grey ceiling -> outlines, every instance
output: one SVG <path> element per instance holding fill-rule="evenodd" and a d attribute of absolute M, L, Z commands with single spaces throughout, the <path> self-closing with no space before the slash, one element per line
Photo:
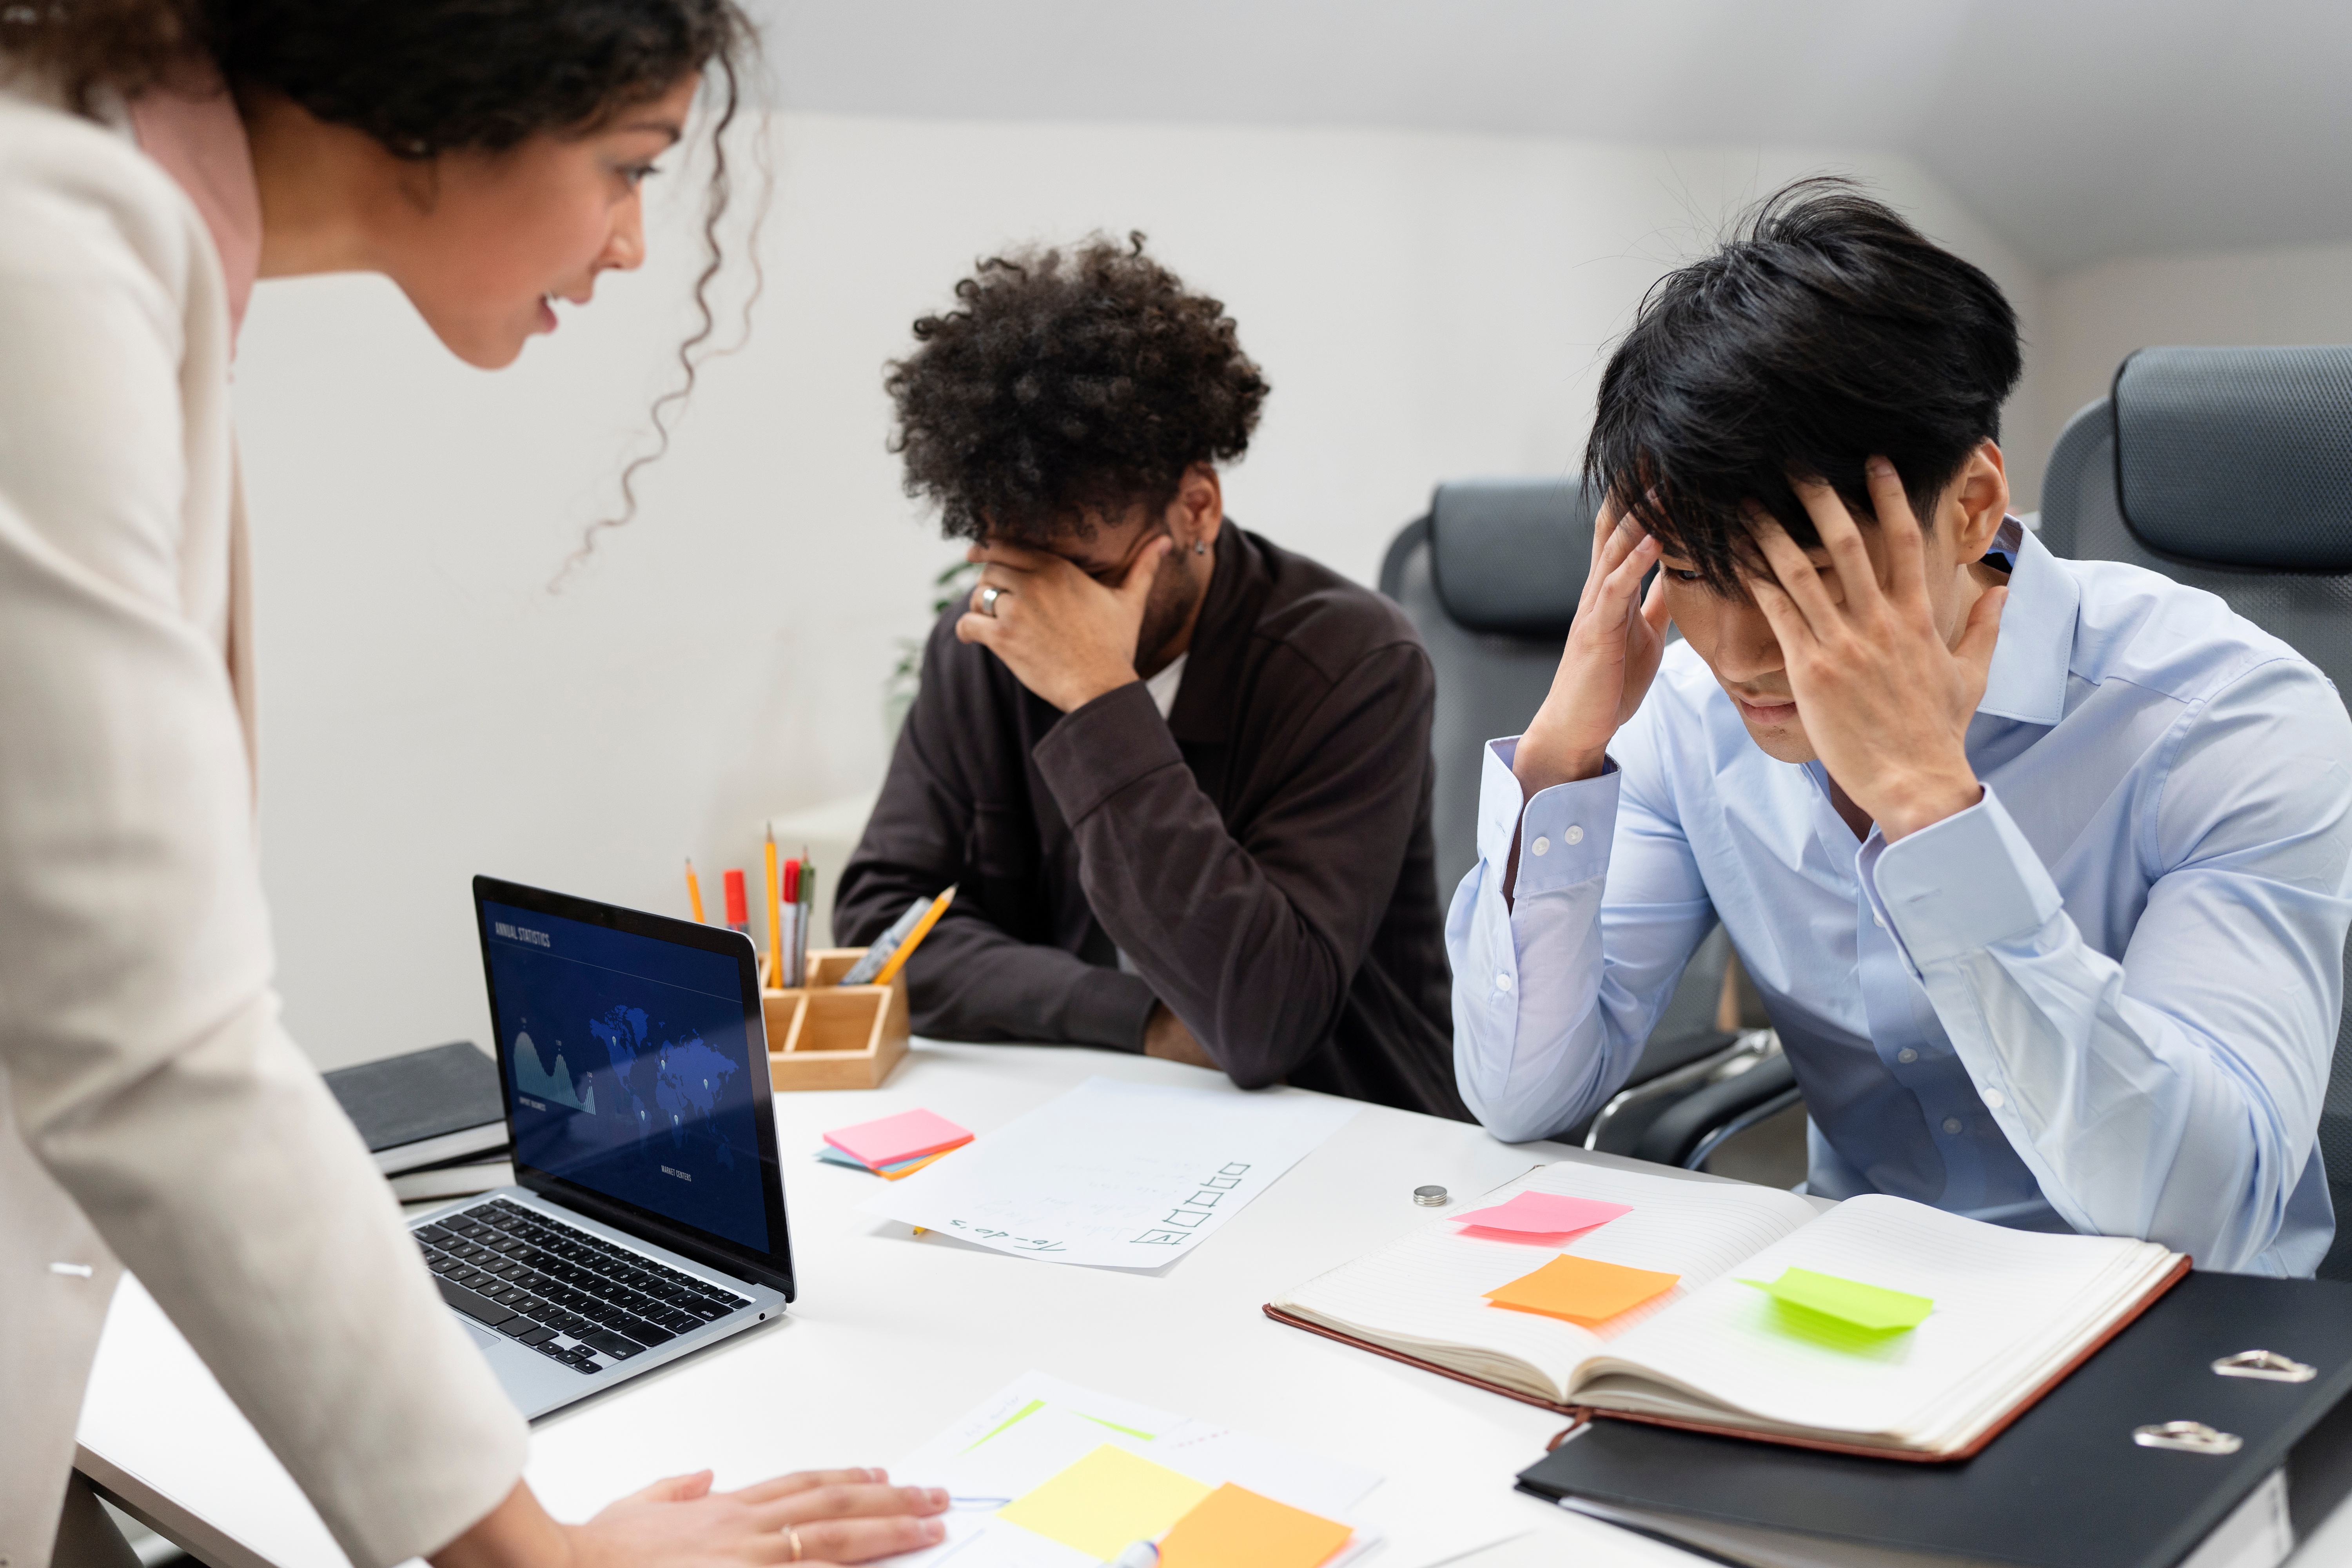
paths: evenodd
<path fill-rule="evenodd" d="M 760 0 L 786 109 L 917 117 L 1408 127 L 1677 143 L 1773 143 L 1900 152 L 1916 158 L 2039 267 L 2054 271 L 2124 256 L 2352 237 L 2352 1 L 2034 0 Z"/>

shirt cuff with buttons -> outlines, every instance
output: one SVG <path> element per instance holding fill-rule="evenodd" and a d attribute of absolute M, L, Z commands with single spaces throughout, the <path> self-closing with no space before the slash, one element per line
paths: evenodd
<path fill-rule="evenodd" d="M 1507 864 L 1515 830 L 1522 838 L 1515 897 L 1522 898 L 1574 886 L 1601 875 L 1607 868 L 1622 776 L 1613 760 L 1605 761 L 1603 773 L 1594 778 L 1549 786 L 1528 799 L 1511 767 L 1518 737 L 1490 742 L 1483 763 L 1478 843 L 1483 860 L 1498 868 Z"/>
<path fill-rule="evenodd" d="M 2063 899 L 2041 860 L 1989 784 L 1978 804 L 1890 845 L 1874 833 L 1857 858 L 1860 879 L 1878 920 L 1891 928 L 1915 970 L 2036 931 L 2063 908 Z"/>

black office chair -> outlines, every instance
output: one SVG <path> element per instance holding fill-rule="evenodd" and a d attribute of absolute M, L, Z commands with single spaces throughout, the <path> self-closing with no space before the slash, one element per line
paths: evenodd
<path fill-rule="evenodd" d="M 2352 345 L 2295 348 L 2149 348 L 2124 361 L 2109 395 L 2075 414 L 2053 448 L 2043 484 L 2041 537 L 2057 555 L 2135 563 L 2222 597 L 2237 612 L 2301 651 L 2343 690 L 2352 682 Z M 2336 1243 L 2318 1271 L 2321 1278 L 2352 1280 L 2352 997 L 2347 997 L 2319 1130 L 2319 1142 L 2338 1223 Z"/>
<path fill-rule="evenodd" d="M 1379 585 L 1412 616 L 1431 653 L 1435 673 L 1433 826 L 1441 900 L 1446 900 L 1476 860 L 1475 821 L 1485 742 L 1522 731 L 1548 692 L 1587 574 L 1598 503 L 1571 479 L 1491 479 L 1452 482 L 1437 487 L 1429 514 L 1404 527 L 1386 553 Z M 1719 927 L 1695 953 L 1623 1089 L 1593 1119 L 1559 1135 L 1591 1147 L 1696 1169 L 1730 1137 L 1799 1103 L 1800 1091 L 1771 1030 L 1725 1031 L 1716 1026 L 1732 947 Z"/>

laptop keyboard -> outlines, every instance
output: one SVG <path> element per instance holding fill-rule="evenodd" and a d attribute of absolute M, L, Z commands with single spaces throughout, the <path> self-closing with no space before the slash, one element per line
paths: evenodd
<path fill-rule="evenodd" d="M 550 1216 L 500 1197 L 412 1229 L 443 1295 L 453 1309 L 584 1374 L 591 1374 L 752 1304 L 750 1300 Z"/>

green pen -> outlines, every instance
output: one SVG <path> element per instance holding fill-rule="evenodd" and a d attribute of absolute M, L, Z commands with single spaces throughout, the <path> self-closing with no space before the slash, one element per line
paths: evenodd
<path fill-rule="evenodd" d="M 793 960 L 796 984 L 806 986 L 813 978 L 808 973 L 807 957 L 808 936 L 814 913 L 815 871 L 803 845 L 798 885 L 798 901 L 802 908 L 800 919 L 796 922 L 798 949 Z"/>

